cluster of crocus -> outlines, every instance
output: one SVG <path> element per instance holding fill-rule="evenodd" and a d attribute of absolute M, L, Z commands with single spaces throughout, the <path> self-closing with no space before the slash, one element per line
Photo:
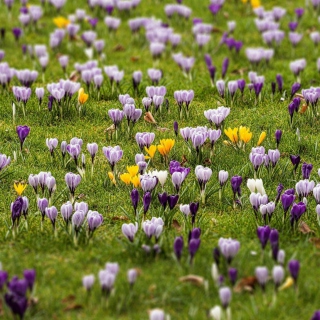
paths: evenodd
<path fill-rule="evenodd" d="M 22 103 L 22 108 L 24 116 L 26 116 L 26 110 L 25 112 L 26 105 L 31 95 L 31 88 L 23 87 L 13 86 L 12 91 L 18 103 L 21 101 Z"/>
<path fill-rule="evenodd" d="M 178 54 L 173 54 L 172 56 L 174 60 L 178 65 L 184 73 L 185 75 L 189 75 L 190 78 L 191 76 L 190 72 L 195 62 L 195 58 L 193 57 L 186 57 L 181 53 L 176 53 Z"/>
<path fill-rule="evenodd" d="M 270 61 L 274 54 L 274 50 L 273 49 L 255 48 L 247 48 L 245 52 L 246 54 L 246 56 L 249 61 L 253 66 L 258 65 L 262 62 L 260 61 L 264 61 L 267 63 Z"/>
<path fill-rule="evenodd" d="M 189 114 L 189 106 L 192 101 L 194 97 L 194 91 L 192 90 L 180 90 L 174 92 L 174 98 L 176 101 L 178 105 L 179 108 L 180 120 L 183 116 L 183 111 L 187 118 L 188 118 Z"/>
<path fill-rule="evenodd" d="M 127 166 L 127 173 L 120 174 L 120 178 L 126 185 L 130 185 L 131 182 L 135 188 L 140 186 L 140 181 L 138 173 L 143 174 L 143 172 L 139 172 L 139 165 L 135 165 L 131 166 Z"/>
<path fill-rule="evenodd" d="M 123 155 L 123 153 L 122 149 L 118 146 L 112 147 L 113 146 L 109 146 L 107 147 L 103 147 L 103 152 L 111 168 L 111 171 L 115 172 L 115 167 L 116 163 L 120 161 Z"/>
<path fill-rule="evenodd" d="M 170 4 L 166 5 L 164 9 L 167 16 L 168 17 L 170 18 L 175 14 L 184 18 L 189 18 L 192 12 L 192 10 L 188 7 L 179 3 L 177 4 Z"/>
<path fill-rule="evenodd" d="M 245 147 L 247 143 L 251 140 L 252 136 L 252 132 L 250 132 L 250 128 L 242 126 L 231 129 L 229 126 L 229 128 L 224 130 L 224 132 L 230 140 L 230 142 L 225 140 L 225 144 L 233 146 L 236 149 L 241 149 L 245 150 Z"/>
<path fill-rule="evenodd" d="M 28 292 L 32 294 L 35 282 L 36 277 L 36 273 L 34 269 L 25 269 L 23 273 L 23 278 L 20 279 L 18 276 L 14 276 L 9 282 L 8 279 L 8 272 L 0 270 L 0 290 L 5 292 L 4 296 L 4 300 L 6 304 L 11 310 L 14 317 L 19 316 L 20 319 L 23 319 L 29 305 L 28 298 Z M 6 291 L 4 286 L 6 283 Z"/>
<path fill-rule="evenodd" d="M 104 71 L 108 77 L 110 81 L 112 89 L 112 92 L 114 89 L 114 84 L 115 82 L 118 87 L 124 76 L 124 71 L 120 71 L 116 65 L 112 65 L 114 66 L 106 66 L 104 67 Z"/>
<path fill-rule="evenodd" d="M 161 114 L 162 108 L 162 106 L 165 100 L 164 97 L 166 93 L 166 87 L 162 86 L 147 86 L 146 89 L 147 97 L 142 98 L 142 103 L 144 107 L 146 112 L 152 111 L 151 110 L 152 106 L 154 106 L 154 111 L 156 112 L 159 110 Z"/>
<path fill-rule="evenodd" d="M 204 115 L 211 125 L 213 125 L 213 123 L 216 127 L 216 129 L 220 129 L 222 126 L 224 122 L 224 121 L 230 113 L 230 108 L 222 106 L 221 106 L 216 109 L 211 109 L 204 111 Z"/>
<path fill-rule="evenodd" d="M 11 160 L 10 155 L 8 158 L 7 155 L 3 154 L 0 153 L 0 174 L 4 174 L 3 173 L 10 164 L 11 162 Z"/>
<path fill-rule="evenodd" d="M 195 227 L 196 217 L 197 213 L 199 209 L 199 202 L 193 202 L 189 204 L 182 204 L 180 205 L 180 209 L 181 213 L 183 213 L 185 217 L 191 216 L 191 224 L 193 228 Z"/>

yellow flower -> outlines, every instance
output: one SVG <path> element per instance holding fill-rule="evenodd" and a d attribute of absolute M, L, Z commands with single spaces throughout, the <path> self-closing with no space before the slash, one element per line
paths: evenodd
<path fill-rule="evenodd" d="M 14 183 L 14 188 L 18 195 L 19 196 L 21 196 L 24 190 L 26 189 L 27 185 L 28 184 L 24 184 L 19 182 L 20 183 Z"/>
<path fill-rule="evenodd" d="M 160 145 L 157 146 L 158 150 L 162 156 L 167 157 L 170 151 L 173 147 L 175 143 L 175 140 L 171 139 L 163 139 L 161 140 L 160 141 Z"/>
<path fill-rule="evenodd" d="M 124 173 L 120 175 L 120 180 L 122 181 L 127 185 L 129 185 L 131 181 L 131 177 L 130 173 Z"/>
<path fill-rule="evenodd" d="M 230 126 L 229 128 L 224 130 L 224 132 L 230 140 L 233 143 L 237 143 L 238 141 L 238 128 L 231 129 Z"/>
<path fill-rule="evenodd" d="M 114 175 L 112 171 L 108 172 L 108 174 L 109 178 L 114 185 L 116 185 L 116 181 Z"/>
<path fill-rule="evenodd" d="M 282 284 L 279 288 L 280 292 L 281 291 L 290 287 L 294 284 L 294 279 L 292 277 L 288 277 L 285 282 L 285 283 Z"/>
<path fill-rule="evenodd" d="M 260 135 L 257 145 L 258 146 L 260 146 L 265 139 L 266 137 L 266 132 L 263 131 Z"/>
<path fill-rule="evenodd" d="M 260 0 L 251 0 L 251 5 L 253 9 L 257 8 L 261 6 Z"/>
<path fill-rule="evenodd" d="M 54 17 L 53 21 L 55 25 L 59 28 L 66 28 L 70 23 L 71 22 L 67 19 L 61 16 L 59 16 L 55 18 Z"/>
<path fill-rule="evenodd" d="M 137 176 L 135 176 L 131 178 L 131 182 L 134 186 L 135 188 L 140 187 L 140 181 L 139 176 L 135 175 Z"/>
<path fill-rule="evenodd" d="M 247 143 L 251 140 L 252 136 L 252 132 L 250 132 L 250 128 L 245 127 L 241 126 L 239 128 L 239 136 L 240 140 L 244 142 L 245 144 Z"/>
<path fill-rule="evenodd" d="M 151 159 L 149 158 L 153 159 L 154 156 L 157 149 L 158 148 L 154 145 L 150 145 L 150 147 L 149 148 L 145 147 L 145 150 L 148 154 L 149 155 L 144 157 L 147 159 Z"/>
<path fill-rule="evenodd" d="M 85 93 L 84 94 L 84 89 L 82 88 L 80 88 L 78 92 L 78 101 L 80 104 L 84 104 L 87 100 L 89 95 Z"/>
<path fill-rule="evenodd" d="M 139 170 L 139 167 L 136 165 L 132 165 L 134 166 L 127 166 L 127 170 L 132 178 L 133 176 L 134 178 L 135 174 L 136 176 Z"/>

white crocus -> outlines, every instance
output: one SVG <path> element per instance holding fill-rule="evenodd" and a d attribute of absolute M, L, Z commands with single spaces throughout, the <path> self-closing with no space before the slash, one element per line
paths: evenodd
<path fill-rule="evenodd" d="M 259 194 L 264 195 L 266 194 L 265 190 L 263 186 L 263 182 L 262 179 L 248 179 L 247 183 L 247 187 L 248 187 L 251 193 L 261 193 Z"/>
<path fill-rule="evenodd" d="M 164 170 L 159 170 L 161 171 L 155 170 L 148 173 L 148 174 L 152 176 L 156 176 L 158 180 L 162 187 L 163 188 L 166 181 L 168 175 L 168 171 Z"/>
<path fill-rule="evenodd" d="M 218 305 L 216 306 L 211 309 L 210 309 L 209 313 L 209 317 L 212 319 L 217 320 L 221 320 L 222 312 L 222 310 L 220 306 Z"/>

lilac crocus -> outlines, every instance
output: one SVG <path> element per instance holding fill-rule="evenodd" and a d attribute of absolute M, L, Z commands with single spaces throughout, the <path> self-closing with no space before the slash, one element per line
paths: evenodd
<path fill-rule="evenodd" d="M 259 284 L 261 287 L 264 292 L 265 290 L 265 286 L 268 280 L 268 269 L 265 267 L 256 267 L 255 271 L 255 275 Z"/>
<path fill-rule="evenodd" d="M 93 211 L 89 210 L 87 214 L 87 220 L 89 232 L 92 234 L 103 222 L 103 216 L 96 211 Z"/>
<path fill-rule="evenodd" d="M 46 140 L 46 144 L 51 154 L 52 157 L 53 155 L 53 153 L 58 144 L 58 139 L 56 138 L 47 138 Z"/>
<path fill-rule="evenodd" d="M 116 163 L 120 161 L 123 155 L 123 152 L 119 145 L 114 147 L 109 146 L 107 147 L 103 147 L 103 152 L 109 163 L 111 167 L 111 169 L 113 172 L 116 164 Z"/>
<path fill-rule="evenodd" d="M 226 309 L 229 305 L 230 304 L 231 296 L 232 295 L 231 291 L 229 287 L 221 287 L 219 290 L 219 295 L 222 306 Z"/>
<path fill-rule="evenodd" d="M 45 208 L 45 213 L 46 215 L 50 220 L 53 226 L 53 228 L 55 228 L 55 224 L 57 216 L 58 216 L 58 212 L 56 207 L 54 206 L 49 207 Z"/>
<path fill-rule="evenodd" d="M 131 242 L 135 241 L 134 240 L 135 235 L 138 230 L 138 223 L 136 222 L 135 224 L 131 223 L 127 224 L 123 224 L 122 227 L 122 232 L 127 239 Z"/>
<path fill-rule="evenodd" d="M 69 189 L 72 196 L 73 198 L 74 196 L 76 187 L 80 184 L 81 180 L 81 176 L 79 174 L 75 174 L 71 172 L 70 172 L 65 175 L 65 180 L 66 184 Z"/>
<path fill-rule="evenodd" d="M 220 249 L 221 253 L 225 258 L 227 260 L 228 264 L 230 264 L 232 260 L 238 252 L 240 248 L 240 242 L 236 240 L 230 238 L 228 239 L 224 238 L 220 238 L 218 242 L 218 245 Z"/>
<path fill-rule="evenodd" d="M 69 200 L 68 202 L 62 205 L 60 209 L 61 214 L 63 218 L 67 225 L 70 222 L 72 214 L 73 208 L 72 204 Z"/>

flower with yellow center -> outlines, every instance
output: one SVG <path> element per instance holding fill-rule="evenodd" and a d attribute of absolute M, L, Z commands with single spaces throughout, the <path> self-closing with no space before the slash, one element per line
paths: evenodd
<path fill-rule="evenodd" d="M 133 177 L 138 174 L 139 168 L 137 165 L 132 165 L 134 166 L 127 166 L 127 170 L 131 177 Z"/>
<path fill-rule="evenodd" d="M 238 128 L 231 129 L 230 126 L 229 128 L 224 130 L 224 132 L 230 140 L 232 143 L 236 144 L 238 141 Z"/>
<path fill-rule="evenodd" d="M 261 6 L 260 0 L 251 0 L 251 5 L 253 9 L 257 8 Z"/>
<path fill-rule="evenodd" d="M 136 188 L 140 187 L 140 180 L 138 175 L 135 176 L 131 178 L 131 182 L 134 186 Z"/>
<path fill-rule="evenodd" d="M 175 143 L 175 140 L 171 139 L 164 139 L 160 140 L 160 145 L 157 146 L 159 152 L 162 156 L 167 157 L 169 153 L 173 147 Z"/>
<path fill-rule="evenodd" d="M 71 22 L 67 19 L 61 16 L 59 16 L 55 18 L 54 17 L 53 21 L 55 25 L 59 28 L 66 28 L 70 23 Z"/>
<path fill-rule="evenodd" d="M 250 132 L 250 128 L 245 127 L 241 126 L 239 128 L 239 139 L 245 143 L 245 144 L 249 142 L 251 140 L 252 136 L 252 132 Z"/>
<path fill-rule="evenodd" d="M 20 183 L 14 183 L 14 188 L 18 195 L 19 196 L 21 196 L 24 190 L 26 189 L 27 185 L 27 184 L 22 183 L 18 182 Z"/>
<path fill-rule="evenodd" d="M 80 104 L 84 104 L 87 100 L 89 96 L 88 94 L 84 93 L 84 89 L 82 88 L 80 88 L 78 92 L 78 101 Z"/>
<path fill-rule="evenodd" d="M 124 173 L 120 175 L 120 180 L 122 181 L 127 185 L 129 185 L 131 181 L 131 177 L 130 173 Z"/>
<path fill-rule="evenodd" d="M 265 139 L 266 137 L 266 132 L 263 131 L 260 135 L 257 145 L 258 146 L 260 146 Z"/>
<path fill-rule="evenodd" d="M 157 147 L 154 145 L 150 145 L 150 147 L 149 148 L 145 147 L 145 151 L 146 151 L 148 155 L 144 157 L 146 158 L 144 159 L 153 159 L 154 156 L 156 151 L 157 151 Z"/>
<path fill-rule="evenodd" d="M 116 184 L 116 182 L 115 177 L 112 171 L 109 171 L 108 174 L 110 180 L 115 186 Z"/>

